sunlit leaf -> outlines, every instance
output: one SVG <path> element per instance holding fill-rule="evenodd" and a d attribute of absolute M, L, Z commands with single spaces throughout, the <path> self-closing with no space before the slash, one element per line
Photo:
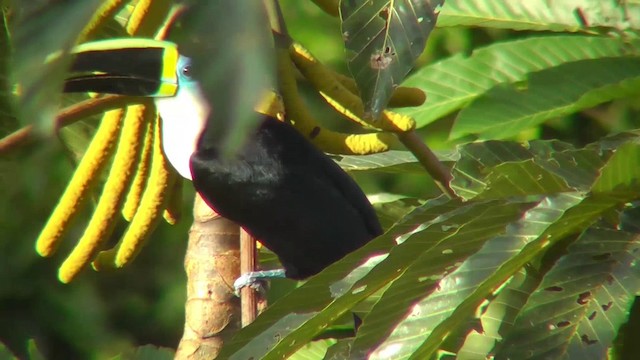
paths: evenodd
<path fill-rule="evenodd" d="M 448 114 L 461 108 L 499 84 L 523 82 L 529 73 L 551 68 L 565 63 L 588 59 L 596 59 L 632 55 L 640 50 L 640 41 L 615 38 L 558 35 L 507 41 L 476 49 L 470 54 L 459 54 L 418 70 L 407 79 L 403 85 L 423 88 L 427 95 L 427 100 L 422 106 L 398 110 L 404 114 L 414 117 L 419 127 L 430 123 Z"/>
<path fill-rule="evenodd" d="M 408 151 L 391 150 L 389 151 L 375 154 L 363 155 L 330 155 L 344 170 L 351 171 L 360 171 L 373 170 L 382 172 L 397 173 L 423 173 L 424 169 L 412 153 Z M 437 154 L 439 160 L 443 162 L 450 162 L 456 160 L 457 154 L 454 152 L 442 152 Z"/>
<path fill-rule="evenodd" d="M 539 279 L 532 273 L 522 269 L 511 278 L 499 292 L 486 306 L 481 308 L 481 314 L 479 318 L 470 321 L 477 321 L 477 326 L 467 326 L 459 330 L 460 336 L 452 335 L 443 346 L 447 348 L 448 342 L 452 345 L 450 351 L 457 353 L 457 360 L 472 360 L 491 357 L 496 344 L 502 340 L 504 336 L 512 327 L 516 317 L 530 295 L 539 283 Z M 458 348 L 461 341 L 460 337 L 464 337 L 464 343 Z"/>
<path fill-rule="evenodd" d="M 336 343 L 336 340 L 328 339 L 324 340 L 320 340 L 311 342 L 307 344 L 292 355 L 289 359 L 292 360 L 313 360 L 322 359 L 325 355 L 327 353 L 327 349 Z"/>
<path fill-rule="evenodd" d="M 621 187 L 634 187 L 640 189 L 640 145 L 636 142 L 630 142 L 619 147 L 607 163 L 592 189 L 595 193 L 610 192 L 615 191 Z"/>
<path fill-rule="evenodd" d="M 404 358 L 419 346 L 428 334 L 429 324 L 447 317 L 447 310 L 468 293 L 467 289 L 473 287 L 471 278 L 467 284 L 459 273 L 468 271 L 475 266 L 474 275 L 467 274 L 470 278 L 482 277 L 485 271 L 493 272 L 488 268 L 477 268 L 477 263 L 464 265 L 466 261 L 487 244 L 491 239 L 504 233 L 508 225 L 515 221 L 535 204 L 525 203 L 498 204 L 494 202 L 467 204 L 467 211 L 450 217 L 445 213 L 442 218 L 423 225 L 424 229 L 411 234 L 402 245 L 407 255 L 412 253 L 416 256 L 407 269 L 386 291 L 367 317 L 358 332 L 354 343 L 353 356 L 359 357 L 377 347 L 370 355 L 370 359 Z M 435 299 L 423 307 L 420 302 L 416 302 L 429 294 Z M 509 252 L 509 242 L 503 244 L 502 251 Z M 456 292 L 455 299 L 447 300 L 447 297 L 455 297 L 450 292 Z M 379 348 L 375 345 L 384 339 Z"/>
<path fill-rule="evenodd" d="M 340 2 L 340 13 L 342 21 L 342 32 L 348 54 L 349 69 L 357 83 L 367 111 L 373 119 L 377 119 L 389 100 L 395 87 L 399 85 L 413 66 L 415 61 L 424 49 L 428 36 L 435 25 L 438 12 L 444 0 L 351 0 Z"/>
<path fill-rule="evenodd" d="M 372 359 L 381 359 L 389 356 L 400 359 L 409 357 L 441 322 L 448 319 L 457 307 L 463 302 L 473 301 L 478 303 L 489 294 L 474 294 L 480 285 L 487 286 L 486 282 L 492 278 L 494 288 L 506 281 L 513 275 L 507 271 L 502 273 L 502 278 L 498 278 L 499 270 L 503 263 L 517 254 L 530 242 L 538 237 L 569 208 L 579 201 L 579 197 L 561 195 L 560 197 L 546 199 L 524 213 L 518 212 L 518 218 L 501 218 L 498 213 L 502 208 L 490 208 L 487 214 L 479 214 L 476 224 L 468 229 L 463 228 L 454 236 L 449 257 L 463 256 L 455 266 L 441 275 L 441 279 L 426 279 L 430 266 L 437 258 L 433 256 L 415 262 L 392 286 L 370 315 L 373 323 L 381 322 L 380 318 L 388 319 L 400 315 L 404 318 L 393 327 L 393 331 L 376 349 L 372 354 Z M 397 301 L 404 297 L 414 298 L 420 295 L 419 289 L 430 283 L 438 284 L 434 292 L 423 292 L 422 296 L 430 294 L 409 308 L 395 306 L 389 307 L 393 298 Z M 358 349 L 360 337 L 366 347 L 376 344 L 371 340 L 380 339 L 380 334 L 372 331 L 366 332 L 363 326 L 353 347 Z M 463 314 L 454 320 L 460 323 L 468 314 Z M 496 229 L 492 232 L 483 233 L 482 229 Z M 465 255 L 468 249 L 473 251 Z M 372 329 L 381 328 L 372 325 Z M 477 233 L 480 239 L 474 238 Z M 446 257 L 443 253 L 438 257 Z"/>
<path fill-rule="evenodd" d="M 551 3 L 546 0 L 521 0 L 499 1 L 471 0 L 446 1 L 438 26 L 478 26 L 519 30 L 569 31 L 574 32 L 583 30 L 603 28 L 610 28 L 619 30 L 640 28 L 640 4 L 623 1 L 581 0 L 565 0 Z"/>
<path fill-rule="evenodd" d="M 616 335 L 618 327 L 626 321 L 629 309 L 640 287 L 640 269 L 637 265 L 640 243 L 638 235 L 614 230 L 593 228 L 587 231 L 573 244 L 568 248 L 568 254 L 562 257 L 545 276 L 537 291 L 533 293 L 516 322 L 513 330 L 506 339 L 504 345 L 496 356 L 508 358 L 604 358 Z"/>
<path fill-rule="evenodd" d="M 451 131 L 451 137 L 456 138 L 471 134 L 478 134 L 480 138 L 487 139 L 505 138 L 516 135 L 522 131 L 535 126 L 551 118 L 562 116 L 615 99 L 633 96 L 640 94 L 640 57 L 621 57 L 584 60 L 563 64 L 556 67 L 530 74 L 526 81 L 508 86 L 498 86 L 492 89 L 461 111 Z"/>
<path fill-rule="evenodd" d="M 516 274 L 519 270 L 535 258 L 544 254 L 545 250 L 570 234 L 582 231 L 593 224 L 602 213 L 628 200 L 631 194 L 625 196 L 615 197 L 587 197 L 577 203 L 573 201 L 569 201 L 575 205 L 563 211 L 562 215 L 554 222 L 550 223 L 546 229 L 536 238 L 528 243 L 517 253 L 500 265 L 498 269 L 492 273 L 469 295 L 456 307 L 450 315 L 434 328 L 428 339 L 421 345 L 419 349 L 411 354 L 413 359 L 429 358 L 439 348 L 450 333 L 450 329 L 458 327 L 466 323 L 489 294 L 494 291 L 509 277 Z M 565 194 L 565 199 L 575 198 L 577 200 L 583 199 L 580 194 Z"/>

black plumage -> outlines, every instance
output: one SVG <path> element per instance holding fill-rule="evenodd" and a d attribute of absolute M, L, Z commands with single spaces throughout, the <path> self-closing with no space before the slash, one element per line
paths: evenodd
<path fill-rule="evenodd" d="M 255 133 L 235 157 L 227 159 L 221 157 L 219 146 L 205 130 L 198 142 L 197 150 L 191 157 L 190 164 L 193 181 L 196 190 L 210 206 L 221 215 L 239 224 L 278 256 L 289 278 L 302 279 L 317 273 L 382 233 L 381 226 L 369 201 L 354 180 L 326 155 L 318 150 L 292 127 L 271 117 L 265 117 Z"/>

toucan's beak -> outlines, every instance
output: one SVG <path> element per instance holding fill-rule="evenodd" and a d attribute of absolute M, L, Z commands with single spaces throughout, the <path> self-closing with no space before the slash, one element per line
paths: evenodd
<path fill-rule="evenodd" d="M 125 39 L 105 40 L 87 43 L 76 47 L 73 51 L 75 58 L 71 66 L 71 76 L 65 80 L 64 92 L 90 92 L 105 93 L 135 96 L 170 97 L 176 94 L 178 86 L 176 69 L 179 55 L 175 44 L 169 42 L 146 39 L 131 38 Z"/>

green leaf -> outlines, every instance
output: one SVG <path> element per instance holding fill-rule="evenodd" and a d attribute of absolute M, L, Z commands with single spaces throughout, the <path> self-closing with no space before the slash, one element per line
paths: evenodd
<path fill-rule="evenodd" d="M 435 24 L 439 8 L 445 0 L 429 0 L 425 1 L 409 0 L 354 0 L 340 2 L 340 13 L 342 21 L 342 32 L 348 54 L 348 63 L 350 71 L 356 81 L 365 105 L 365 109 L 373 119 L 377 119 L 380 113 L 386 106 L 395 87 L 400 84 L 424 49 L 429 35 Z"/>
<path fill-rule="evenodd" d="M 577 191 L 587 191 L 594 181 L 598 170 L 603 166 L 603 159 L 610 153 L 595 149 L 574 149 L 571 145 L 557 141 L 532 141 L 527 146 L 514 142 L 494 141 L 465 144 L 459 148 L 460 160 L 453 166 L 451 186 L 459 195 L 466 199 L 476 198 L 481 199 L 502 198 Z"/>
<path fill-rule="evenodd" d="M 627 191 L 630 188 L 640 189 L 640 145 L 636 142 L 631 142 L 622 145 L 618 148 L 602 170 L 601 174 L 592 188 L 593 193 L 614 192 L 621 188 Z"/>
<path fill-rule="evenodd" d="M 496 356 L 507 358 L 605 358 L 619 327 L 626 321 L 630 307 L 640 287 L 640 269 L 637 265 L 640 243 L 638 235 L 609 229 L 594 228 L 587 231 L 573 244 L 568 249 L 568 254 L 562 257 L 545 276 L 538 289 L 533 293 Z"/>
<path fill-rule="evenodd" d="M 422 205 L 423 201 L 413 198 L 408 198 L 397 196 L 391 200 L 385 200 L 383 195 L 391 195 L 389 194 L 377 194 L 368 196 L 369 199 L 374 207 L 377 216 L 384 230 L 385 229 L 389 228 L 405 215 L 417 207 Z"/>
<path fill-rule="evenodd" d="M 489 294 L 476 291 L 481 286 L 489 286 L 493 288 L 508 280 L 513 274 L 507 271 L 499 272 L 501 266 L 547 229 L 550 225 L 562 216 L 567 209 L 579 202 L 580 197 L 561 195 L 554 198 L 547 198 L 534 207 L 525 212 L 521 203 L 519 210 L 510 216 L 504 216 L 503 207 L 493 206 L 478 214 L 478 218 L 466 230 L 464 226 L 452 237 L 451 252 L 448 256 L 461 257 L 445 269 L 449 269 L 436 279 L 428 279 L 430 265 L 446 255 L 440 254 L 424 257 L 414 263 L 392 286 L 371 313 L 358 333 L 354 346 L 355 350 L 362 350 L 376 344 L 381 338 L 380 331 L 372 331 L 390 326 L 393 331 L 371 354 L 370 359 L 398 358 L 408 358 L 415 350 L 421 346 L 435 328 L 445 320 L 461 322 L 470 314 L 463 314 L 452 318 L 453 313 L 462 302 L 480 302 Z M 398 324 L 375 324 L 398 315 L 404 317 Z M 429 296 L 417 302 L 404 302 L 403 298 L 415 300 L 416 296 L 424 297 Z M 408 306 L 391 306 L 393 299 Z M 438 286 L 436 291 L 428 291 L 434 284 Z M 366 325 L 371 325 L 372 329 L 367 333 Z M 494 231 L 485 233 L 489 228 Z"/>
<path fill-rule="evenodd" d="M 446 2 L 437 26 L 479 26 L 493 28 L 502 28 L 518 30 L 569 31 L 573 32 L 590 29 L 607 28 L 619 30 L 640 28 L 640 6 L 624 1 L 578 0 L 566 0 L 551 3 L 546 0 L 517 0 L 488 2 L 484 0 L 458 0 Z"/>
<path fill-rule="evenodd" d="M 0 342 L 0 360 L 17 360 L 17 357 L 3 344 L 5 343 Z"/>
<path fill-rule="evenodd" d="M 330 155 L 345 171 L 365 171 L 372 170 L 390 173 L 423 173 L 424 169 L 412 153 L 408 151 L 391 150 L 382 153 L 363 155 Z M 457 160 L 457 155 L 453 152 L 439 152 L 437 155 L 439 160 L 443 162 L 451 162 Z"/>
<path fill-rule="evenodd" d="M 459 54 L 434 64 L 419 69 L 407 79 L 403 85 L 418 87 L 427 92 L 427 100 L 422 106 L 397 110 L 404 114 L 415 117 L 418 127 L 426 125 L 446 115 L 463 107 L 499 84 L 525 81 L 528 73 L 551 68 L 565 63 L 588 59 L 595 59 L 629 55 L 640 50 L 640 41 L 628 41 L 616 38 L 558 35 L 502 42 L 474 50 L 471 54 Z"/>
<path fill-rule="evenodd" d="M 505 86 L 498 86 L 492 89 L 461 111 L 451 131 L 451 138 L 457 138 L 471 134 L 477 134 L 484 139 L 506 138 L 516 135 L 522 131 L 533 127 L 551 118 L 562 116 L 618 98 L 640 95 L 640 57 L 621 57 L 584 60 L 564 64 L 545 70 L 531 74 L 526 82 Z"/>
<path fill-rule="evenodd" d="M 42 354 L 38 348 L 36 343 L 35 340 L 31 339 L 27 341 L 27 351 L 29 356 L 29 360 L 45 360 L 45 358 Z"/>
<path fill-rule="evenodd" d="M 253 2 L 239 1 L 199 1 L 191 0 L 191 6 L 172 31 L 170 39 L 178 44 L 182 54 L 193 58 L 194 76 L 198 79 L 211 108 L 216 121 L 210 121 L 207 125 L 214 128 L 209 133 L 216 138 L 208 140 L 223 145 L 223 151 L 227 156 L 235 151 L 245 142 L 247 136 L 258 124 L 260 117 L 253 109 L 267 89 L 273 88 L 274 64 L 274 54 L 270 27 L 262 7 Z"/>
<path fill-rule="evenodd" d="M 523 268 L 512 277 L 493 299 L 485 307 L 481 307 L 482 312 L 476 326 L 462 328 L 460 336 L 450 335 L 453 348 L 449 351 L 457 352 L 457 360 L 465 360 L 486 359 L 491 357 L 496 344 L 502 340 L 504 336 L 512 327 L 519 312 L 539 283 L 539 279 Z M 464 341 L 458 350 L 457 346 L 462 337 Z"/>
<path fill-rule="evenodd" d="M 325 339 L 327 340 L 322 340 L 310 342 L 305 345 L 291 356 L 288 360 L 313 360 L 322 359 L 325 355 L 327 353 L 327 349 L 336 343 L 336 340 L 330 339 Z"/>
<path fill-rule="evenodd" d="M 531 207 L 531 203 L 513 203 L 495 202 L 477 203 L 472 202 L 465 205 L 464 212 L 456 211 L 452 214 L 444 213 L 437 219 L 421 225 L 420 231 L 415 231 L 400 245 L 395 249 L 387 260 L 379 265 L 376 271 L 381 271 L 390 263 L 395 252 L 399 261 L 404 261 L 408 267 L 400 277 L 395 280 L 365 319 L 357 334 L 352 353 L 357 359 L 369 352 L 380 341 L 385 340 L 376 350 L 370 353 L 370 359 L 404 358 L 420 345 L 429 332 L 425 333 L 434 317 L 440 320 L 448 315 L 446 309 L 468 293 L 472 280 L 465 282 L 460 274 L 469 271 L 478 263 L 465 264 L 473 254 L 479 251 L 490 240 L 504 233 L 510 224 L 516 221 Z M 418 300 L 430 294 L 435 300 L 424 306 Z M 472 270 L 471 278 L 484 274 L 485 265 L 481 271 Z M 507 241 L 502 247 L 502 251 L 510 252 Z M 455 297 L 449 300 L 446 298 L 454 296 L 449 292 L 455 292 Z"/>
<path fill-rule="evenodd" d="M 604 212 L 628 200 L 628 197 L 615 197 L 588 197 L 568 209 L 561 207 L 562 216 L 547 226 L 545 231 L 527 244 L 521 250 L 505 261 L 473 290 L 453 311 L 450 315 L 434 328 L 429 337 L 416 351 L 411 354 L 411 359 L 419 359 L 430 358 L 438 348 L 442 346 L 443 342 L 450 333 L 450 329 L 457 328 L 465 323 L 474 313 L 486 298 L 511 276 L 515 274 L 529 262 L 545 253 L 546 249 L 564 239 L 567 235 L 582 231 L 589 226 Z M 582 199 L 581 194 L 565 194 L 562 202 L 572 204 Z"/>
<path fill-rule="evenodd" d="M 50 1 L 23 1 L 15 3 L 16 11 L 19 15 L 12 30 L 14 50 L 12 68 L 13 83 L 19 84 L 18 113 L 20 120 L 29 123 L 35 123 L 43 129 L 49 131 L 53 130 L 53 120 L 57 108 L 63 81 L 69 61 L 68 53 L 84 27 L 89 21 L 102 2 L 98 0 L 84 0 Z"/>

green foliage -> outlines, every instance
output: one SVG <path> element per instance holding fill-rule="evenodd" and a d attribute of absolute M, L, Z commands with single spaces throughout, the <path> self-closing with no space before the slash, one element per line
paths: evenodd
<path fill-rule="evenodd" d="M 431 185 L 410 176 L 424 172 L 411 153 L 398 150 L 376 155 L 335 157 L 337 162 L 363 179 L 387 232 L 290 292 L 271 294 L 277 301 L 226 344 L 220 358 L 317 359 L 371 358 L 420 359 L 457 356 L 462 359 L 505 358 L 623 358 L 638 358 L 638 327 L 628 320 L 639 318 L 640 306 L 634 303 L 640 290 L 639 255 L 640 146 L 639 65 L 640 4 L 636 1 L 569 0 L 550 6 L 543 0 L 494 1 L 476 0 L 446 0 L 427 48 L 430 63 L 413 70 L 403 85 L 424 88 L 428 99 L 422 106 L 400 110 L 416 119 L 421 136 L 444 138 L 439 155 L 454 177 L 450 185 L 461 199 L 415 197 Z M 0 357 L 11 352 L 24 357 L 33 351 L 26 339 L 34 338 L 43 354 L 67 357 L 122 358 L 169 358 L 171 351 L 150 347 L 131 351 L 135 343 L 175 346 L 179 337 L 183 295 L 182 254 L 189 219 L 178 229 L 163 228 L 133 267 L 116 274 L 92 274 L 65 288 L 56 283 L 52 265 L 34 257 L 32 243 L 69 174 L 58 148 L 41 147 L 0 161 L 0 231 L 0 277 L 0 338 L 11 350 L 0 348 Z M 269 73 L 262 40 L 241 41 L 256 29 L 239 26 L 264 24 L 257 13 L 219 11 L 203 2 L 201 15 L 221 20 L 213 38 L 225 44 L 223 65 L 216 64 L 206 48 L 200 55 L 202 77 L 209 80 L 208 95 L 215 101 L 239 105 L 257 84 L 248 77 L 238 78 L 234 65 L 252 68 L 255 73 Z M 42 77 L 54 64 L 41 65 L 48 54 L 70 45 L 72 30 L 85 23 L 89 2 L 65 14 L 69 28 L 48 27 L 47 46 L 36 48 L 47 17 L 25 28 L 16 27 L 12 39 L 16 60 L 30 60 L 14 69 L 15 77 L 41 95 L 19 103 L 19 111 L 32 119 L 43 119 L 54 100 L 59 79 Z M 292 36 L 312 49 L 323 60 L 339 61 L 345 57 L 339 44 L 342 32 L 367 28 L 362 21 L 344 24 L 322 13 L 311 2 L 287 0 L 281 2 Z M 404 56 L 390 73 L 359 73 L 366 62 L 349 64 L 375 109 L 386 102 L 390 86 L 399 83 L 410 65 L 428 59 L 399 46 L 393 49 Z M 354 311 L 364 319 L 354 339 L 314 340 L 317 335 L 348 318 Z M 213 21 L 183 25 L 183 36 L 208 37 Z M 222 109 L 229 119 L 242 118 L 242 107 Z M 384 36 L 386 42 L 413 33 L 407 28 Z M 364 54 L 371 50 L 362 40 L 348 49 Z M 380 19 L 378 10 L 364 14 L 361 19 Z M 397 23 L 416 19 L 398 11 Z M 258 46 L 256 59 L 242 54 Z M 10 125 L 1 117 L 0 129 Z M 322 112 L 320 118 L 337 117 Z"/>
<path fill-rule="evenodd" d="M 17 2 L 13 10 L 17 18 L 13 20 L 12 34 L 14 49 L 12 64 L 13 83 L 20 85 L 19 105 L 17 108 L 20 118 L 48 130 L 52 128 L 53 120 L 64 76 L 69 60 L 68 56 L 62 56 L 68 53 L 77 40 L 79 34 L 92 17 L 100 5 L 100 1 L 94 0 L 87 1 L 81 0 L 62 2 L 50 2 L 46 1 L 28 2 L 23 1 Z"/>
<path fill-rule="evenodd" d="M 377 119 L 391 97 L 393 89 L 399 85 L 413 66 L 415 61 L 423 51 L 427 40 L 436 23 L 437 15 L 436 11 L 445 0 L 409 1 L 374 0 L 376 1 L 340 1 L 341 30 L 349 58 L 349 68 L 358 85 L 366 109 L 373 119 Z"/>

